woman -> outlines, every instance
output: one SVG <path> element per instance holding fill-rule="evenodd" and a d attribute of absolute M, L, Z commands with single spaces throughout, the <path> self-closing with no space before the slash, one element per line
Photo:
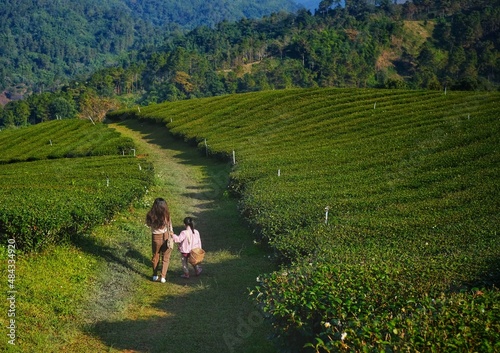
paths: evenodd
<path fill-rule="evenodd" d="M 168 246 L 169 237 L 173 234 L 173 230 L 168 206 L 166 202 L 163 198 L 156 198 L 151 209 L 146 216 L 146 224 L 150 227 L 152 236 L 152 258 L 153 274 L 152 281 L 158 281 L 158 267 L 160 256 L 162 257 L 161 284 L 166 282 L 166 276 L 169 264 L 171 252 L 172 252 L 172 246 Z"/>
<path fill-rule="evenodd" d="M 174 242 L 179 243 L 178 248 L 181 254 L 181 260 L 184 274 L 180 277 L 186 278 L 190 277 L 188 265 L 188 261 L 191 250 L 197 248 L 202 248 L 201 240 L 199 232 L 194 227 L 194 220 L 190 217 L 186 217 L 184 220 L 184 224 L 186 229 L 182 231 L 179 235 L 173 235 Z M 193 265 L 195 272 L 197 276 L 202 272 L 202 268 L 198 265 Z"/>

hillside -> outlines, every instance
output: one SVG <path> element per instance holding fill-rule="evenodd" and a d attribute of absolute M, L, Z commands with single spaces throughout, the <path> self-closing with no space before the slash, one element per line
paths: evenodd
<path fill-rule="evenodd" d="M 95 71 L 89 76 L 82 76 L 55 91 L 32 95 L 22 102 L 17 101 L 0 108 L 0 128 L 34 124 L 62 116 L 100 119 L 105 112 L 118 106 L 148 105 L 156 103 L 229 94 L 293 88 L 340 87 L 486 91 L 497 90 L 500 85 L 500 68 L 498 61 L 500 50 L 500 38 L 496 30 L 500 15 L 499 2 L 460 0 L 450 9 L 444 3 L 428 4 L 424 2 L 397 4 L 350 6 L 364 1 L 350 3 L 344 8 L 336 6 L 334 2 L 322 2 L 322 9 L 313 14 L 303 8 L 295 13 L 279 12 L 257 19 L 245 18 L 235 22 L 223 21 L 212 26 L 200 26 L 186 32 L 166 27 L 157 45 L 130 51 L 117 62 L 112 59 L 106 58 L 106 68 Z M 29 93 L 30 87 L 8 77 L 11 87 L 9 98 L 21 98 Z M 47 57 L 37 63 L 49 63 L 44 72 L 51 80 L 64 63 L 52 70 Z M 15 43 L 11 43 L 8 55 L 2 58 L 4 62 L 9 62 L 9 55 L 16 55 Z M 30 77 L 36 70 L 27 64 L 22 65 L 30 71 L 24 77 Z M 74 73 L 89 69 L 86 64 L 80 63 Z M 135 7 L 134 11 L 148 17 L 144 8 Z M 148 33 L 148 40 L 156 41 L 154 32 Z M 69 64 L 72 60 L 70 54 L 78 51 L 65 52 Z M 98 55 L 99 50 L 90 50 L 89 54 Z"/>
<path fill-rule="evenodd" d="M 297 6 L 292 0 L 254 1 L 238 1 L 216 0 L 183 2 L 179 0 L 165 1 L 94 0 L 45 2 L 22 0 L 16 1 L 0 0 L 0 92 L 9 87 L 9 94 L 16 95 L 14 87 L 21 85 L 27 86 L 29 92 L 39 92 L 57 87 L 77 77 L 86 75 L 100 68 L 118 62 L 140 48 L 156 46 L 175 32 L 181 32 L 201 25 L 212 26 L 223 20 L 234 21 L 243 18 L 259 18 L 272 12 L 297 10 Z"/>
<path fill-rule="evenodd" d="M 267 337 L 268 325 L 261 322 L 254 326 L 256 309 L 248 299 L 247 288 L 253 285 L 258 274 L 274 268 L 262 249 L 254 244 L 251 232 L 238 215 L 236 200 L 227 196 L 220 187 L 227 181 L 229 165 L 215 161 L 208 161 L 194 149 L 168 135 L 168 131 L 153 124 L 123 124 L 111 126 L 73 119 L 39 124 L 29 128 L 10 131 L 5 140 L 0 138 L 0 145 L 4 151 L 9 140 L 22 140 L 25 147 L 32 143 L 32 149 L 24 148 L 13 156 L 11 149 L 2 156 L 6 159 L 21 159 L 42 158 L 42 150 L 58 149 L 60 153 L 75 146 L 99 147 L 103 140 L 112 142 L 118 137 L 133 142 L 138 153 L 136 158 L 127 150 L 126 155 L 65 158 L 57 158 L 56 150 L 51 159 L 27 162 L 21 161 L 0 166 L 0 270 L 8 276 L 0 287 L 5 292 L 15 296 L 15 317 L 4 318 L 15 320 L 15 338 L 7 336 L 0 344 L 0 351 L 8 353 L 43 352 L 85 353 L 90 352 L 131 352 L 172 353 L 190 351 L 205 353 L 237 351 L 243 353 L 276 353 Z M 180 232 L 183 218 L 187 215 L 194 216 L 207 253 L 202 276 L 186 280 L 180 277 L 182 270 L 177 251 L 172 253 L 167 283 L 151 282 L 151 235 L 144 225 L 145 216 L 157 196 L 165 197 L 169 203 L 175 231 Z M 17 228 L 26 233 L 30 229 L 42 227 L 37 238 L 48 240 L 60 220 L 66 227 L 73 218 L 80 220 L 74 227 L 83 228 L 84 220 L 104 221 L 96 215 L 118 202 L 124 200 L 122 211 L 107 215 L 106 223 L 83 231 L 82 236 L 61 239 L 54 245 L 47 244 L 38 251 L 21 250 L 21 234 L 4 234 L 5 216 L 17 215 Z M 252 320 L 252 333 L 240 334 L 240 322 Z M 0 310 L 8 313 L 10 301 L 2 300 Z M 154 167 L 154 181 L 144 179 L 145 175 L 153 176 L 148 166 Z M 10 325 L 3 317 L 0 321 L 6 327 Z M 53 146 L 47 143 L 48 138 L 53 138 Z M 196 330 L 192 330 L 194 320 L 198 326 Z"/>
<path fill-rule="evenodd" d="M 254 230 L 258 241 L 269 244 L 284 267 L 281 271 L 262 277 L 253 292 L 256 301 L 270 317 L 281 343 L 298 352 L 303 345 L 334 351 L 348 345 L 351 349 L 381 351 L 385 349 L 452 352 L 463 350 L 492 351 L 498 348 L 500 279 L 499 196 L 500 154 L 498 93 L 389 90 L 309 89 L 271 91 L 167 103 L 108 114 L 110 118 L 134 118 L 164 124 L 175 135 L 196 145 L 202 154 L 236 162 L 231 175 L 231 190 L 240 197 L 240 210 Z M 448 337 L 456 337 L 450 345 Z"/>
<path fill-rule="evenodd" d="M 67 119 L 42 123 L 22 129 L 0 131 L 0 145 L 4 154 L 0 159 L 0 202 L 2 206 L 0 213 L 0 239 L 5 243 L 10 239 L 15 239 L 17 250 L 29 252 L 40 250 L 48 245 L 61 244 L 85 234 L 97 225 L 106 222 L 118 210 L 122 209 L 135 199 L 144 195 L 153 178 L 153 171 L 146 161 L 139 162 L 132 156 L 135 151 L 134 144 L 130 138 L 126 138 L 104 124 L 94 124 L 89 120 Z"/>
<path fill-rule="evenodd" d="M 0 226 L 3 243 L 0 253 L 9 280 L 4 282 L 6 291 L 16 290 L 16 329 L 21 333 L 12 352 L 59 350 L 69 352 L 130 350 L 139 351 L 184 351 L 196 341 L 200 352 L 231 350 L 246 352 L 272 352 L 269 334 L 282 352 L 344 351 L 497 352 L 500 348 L 500 278 L 499 203 L 500 147 L 498 92 L 349 89 L 315 89 L 269 91 L 166 103 L 108 113 L 108 118 L 120 121 L 110 125 L 127 136 L 89 120 L 67 120 L 42 123 L 32 127 L 0 131 L 0 144 L 3 148 Z M 143 218 L 156 195 L 168 195 L 176 220 L 194 212 L 206 236 L 207 262 L 203 276 L 188 283 L 178 277 L 180 263 L 174 263 L 167 287 L 150 281 L 150 238 Z M 130 142 L 139 140 L 140 158 L 133 156 Z M 271 272 L 269 258 L 279 266 L 279 271 Z M 203 323 L 200 330 L 190 330 L 194 321 Z M 249 288 L 253 303 L 243 302 Z M 199 149 L 186 151 L 186 142 Z M 267 257 L 258 248 L 271 250 Z M 101 221 L 107 224 L 91 232 Z M 116 210 L 125 208 L 116 219 Z M 11 301 L 2 305 L 6 312 Z"/>
<path fill-rule="evenodd" d="M 274 14 L 258 20 L 242 20 L 234 23 L 224 22 L 213 28 L 199 27 L 167 43 L 160 49 L 145 55 L 131 67 L 123 67 L 95 72 L 88 85 L 104 95 L 111 96 L 127 92 L 127 97 L 142 105 L 193 98 L 276 89 L 319 87 L 397 88 L 442 90 L 449 88 L 456 90 L 496 90 L 500 84 L 500 68 L 497 64 L 500 51 L 500 42 L 496 30 L 500 12 L 494 4 L 463 1 L 447 13 L 440 4 L 427 11 L 423 3 L 413 4 L 340 8 L 331 6 L 313 14 L 303 9 L 294 14 Z"/>

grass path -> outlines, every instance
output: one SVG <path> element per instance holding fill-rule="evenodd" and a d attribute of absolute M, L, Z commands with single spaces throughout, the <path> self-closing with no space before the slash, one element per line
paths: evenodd
<path fill-rule="evenodd" d="M 262 353 L 275 351 L 268 339 L 270 328 L 248 298 L 248 288 L 254 287 L 258 274 L 274 270 L 264 251 L 254 244 L 251 232 L 244 224 L 237 210 L 236 201 L 225 192 L 230 165 L 205 158 L 194 148 L 188 147 L 184 142 L 173 139 L 165 127 L 135 121 L 126 121 L 111 126 L 136 141 L 138 156 L 147 155 L 155 166 L 156 180 L 145 199 L 138 202 L 127 212 L 122 213 L 109 225 L 102 227 L 96 233 L 97 243 L 107 261 L 95 282 L 85 314 L 87 330 L 65 348 L 74 351 L 86 350 L 117 352 L 258 352 Z M 182 227 L 182 220 L 186 215 L 194 216 L 207 253 L 202 275 L 188 280 L 182 279 L 179 254 L 174 249 L 166 284 L 151 281 L 150 254 L 150 233 L 144 222 L 145 215 L 155 197 L 164 197 L 170 205 L 175 231 L 178 235 Z"/>

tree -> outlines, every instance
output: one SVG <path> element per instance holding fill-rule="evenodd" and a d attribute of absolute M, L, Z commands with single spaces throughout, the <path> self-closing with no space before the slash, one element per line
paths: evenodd
<path fill-rule="evenodd" d="M 205 88 L 207 92 L 211 95 L 216 96 L 221 95 L 226 93 L 224 85 L 221 78 L 214 71 L 210 71 L 206 73 L 205 78 Z"/>
<path fill-rule="evenodd" d="M 13 111 L 14 115 L 14 121 L 16 126 L 27 126 L 28 124 L 28 119 L 30 115 L 30 109 L 29 105 L 26 101 L 22 100 L 20 101 L 12 102 L 14 103 L 14 107 Z"/>
<path fill-rule="evenodd" d="M 2 126 L 6 128 L 13 127 L 15 126 L 15 122 L 14 113 L 12 110 L 7 108 L 7 106 L 6 105 L 6 109 L 3 110 L 1 120 Z"/>
<path fill-rule="evenodd" d="M 56 97 L 49 105 L 49 112 L 52 120 L 59 118 L 63 119 L 66 118 L 74 118 L 77 113 L 73 103 L 68 102 L 64 97 Z"/>
<path fill-rule="evenodd" d="M 462 67 L 466 60 L 466 55 L 465 51 L 463 47 L 455 47 L 450 53 L 448 63 L 448 72 L 457 77 L 462 68 Z"/>
<path fill-rule="evenodd" d="M 195 88 L 191 81 L 191 76 L 185 72 L 181 71 L 177 71 L 173 79 L 173 82 L 180 91 L 187 95 L 193 92 L 194 88 Z"/>
<path fill-rule="evenodd" d="M 94 121 L 103 121 L 107 112 L 113 109 L 119 108 L 118 102 L 110 98 L 100 97 L 96 94 L 90 91 L 84 93 L 80 99 L 80 111 L 79 116 L 84 119 L 90 118 Z"/>
<path fill-rule="evenodd" d="M 45 92 L 40 94 L 34 94 L 27 98 L 27 102 L 29 103 L 31 110 L 30 116 L 29 120 L 31 124 L 36 124 L 41 122 L 50 120 L 50 116 L 48 107 L 52 99 L 53 93 Z"/>
<path fill-rule="evenodd" d="M 321 0 L 318 6 L 318 12 L 322 15 L 326 15 L 333 4 L 334 2 L 334 0 Z"/>

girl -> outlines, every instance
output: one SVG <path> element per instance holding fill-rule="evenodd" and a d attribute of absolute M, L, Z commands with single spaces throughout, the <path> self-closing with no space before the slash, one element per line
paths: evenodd
<path fill-rule="evenodd" d="M 184 220 L 184 224 L 186 229 L 182 231 L 179 235 L 173 235 L 174 242 L 179 243 L 178 249 L 181 253 L 181 260 L 184 274 L 180 277 L 189 278 L 188 258 L 191 250 L 195 248 L 202 248 L 201 240 L 199 232 L 194 227 L 194 223 L 192 217 L 186 217 Z M 198 265 L 195 265 L 194 268 L 197 276 L 202 272 L 202 268 Z"/>
<path fill-rule="evenodd" d="M 169 237 L 173 234 L 173 230 L 168 206 L 166 202 L 163 198 L 156 198 L 151 209 L 146 216 L 146 224 L 150 227 L 152 236 L 152 260 L 153 274 L 152 281 L 158 281 L 158 268 L 160 253 L 162 257 L 161 283 L 165 283 L 170 257 L 173 248 L 172 244 L 169 248 L 168 243 Z"/>

